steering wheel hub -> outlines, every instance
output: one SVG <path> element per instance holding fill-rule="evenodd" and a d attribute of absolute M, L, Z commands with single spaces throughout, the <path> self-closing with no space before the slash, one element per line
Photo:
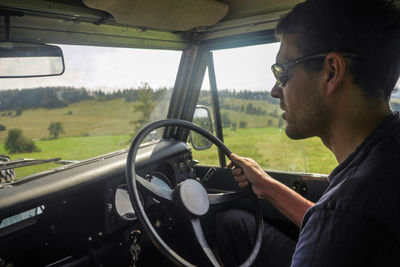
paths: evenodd
<path fill-rule="evenodd" d="M 209 209 L 210 205 L 208 195 L 204 187 L 197 181 L 192 179 L 188 179 L 179 184 L 177 191 L 177 196 L 179 201 L 188 212 L 194 215 L 199 216 L 206 214 Z"/>

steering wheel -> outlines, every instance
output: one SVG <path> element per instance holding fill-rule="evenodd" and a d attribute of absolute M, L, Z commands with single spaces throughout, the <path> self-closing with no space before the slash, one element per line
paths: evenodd
<path fill-rule="evenodd" d="M 243 198 L 251 198 L 255 207 L 255 211 L 257 235 L 254 247 L 248 258 L 241 266 L 250 266 L 254 261 L 259 251 L 261 245 L 263 224 L 262 215 L 257 198 L 251 190 L 225 193 L 208 194 L 206 190 L 201 183 L 193 179 L 187 179 L 179 184 L 173 189 L 169 189 L 164 187 L 160 187 L 136 174 L 135 165 L 135 159 L 142 140 L 152 131 L 160 127 L 173 126 L 179 126 L 194 131 L 208 139 L 224 152 L 226 156 L 230 156 L 231 152 L 218 138 L 206 130 L 188 121 L 173 119 L 166 119 L 151 123 L 140 130 L 136 135 L 132 142 L 128 153 L 126 169 L 126 177 L 128 190 L 133 207 L 149 238 L 160 251 L 178 266 L 195 266 L 180 256 L 165 243 L 156 231 L 148 218 L 142 205 L 138 190 L 138 183 L 150 194 L 160 202 L 169 203 L 173 203 L 176 208 L 183 209 L 182 213 L 189 218 L 195 234 L 196 238 L 205 254 L 213 266 L 221 266 L 206 241 L 200 222 L 200 217 L 206 214 L 210 206 Z"/>

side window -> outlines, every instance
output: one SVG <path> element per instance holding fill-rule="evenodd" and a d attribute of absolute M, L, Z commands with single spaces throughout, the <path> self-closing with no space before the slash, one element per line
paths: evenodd
<path fill-rule="evenodd" d="M 275 58 L 279 48 L 279 43 L 273 43 L 246 47 L 213 51 L 213 57 L 223 131 L 224 143 L 235 153 L 241 156 L 250 157 L 257 161 L 264 169 L 291 172 L 301 172 L 329 174 L 338 163 L 330 152 L 323 144 L 318 137 L 304 140 L 292 140 L 287 137 L 284 130 L 285 122 L 282 118 L 278 99 L 271 97 L 270 92 L 276 82 L 269 67 L 275 62 Z M 195 151 L 194 156 L 202 164 L 219 165 L 217 151 L 215 147 L 203 152 Z M 198 104 L 208 106 L 213 114 L 211 101 L 210 84 L 206 72 Z M 201 157 L 201 152 L 207 154 Z"/>

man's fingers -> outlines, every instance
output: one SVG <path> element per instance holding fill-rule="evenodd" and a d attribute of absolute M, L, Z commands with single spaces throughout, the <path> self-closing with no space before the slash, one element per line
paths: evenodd
<path fill-rule="evenodd" d="M 235 176 L 239 176 L 244 174 L 243 170 L 240 168 L 237 167 L 232 170 L 232 174 Z"/>
<path fill-rule="evenodd" d="M 229 161 L 227 165 L 225 166 L 230 169 L 231 168 L 234 166 L 232 161 Z"/>
<path fill-rule="evenodd" d="M 233 162 L 235 162 L 239 160 L 241 158 L 239 156 L 233 153 L 231 153 L 229 157 Z"/>
<path fill-rule="evenodd" d="M 233 153 L 231 153 L 229 157 L 234 164 L 240 166 L 242 164 L 243 160 L 237 155 Z"/>
<path fill-rule="evenodd" d="M 235 176 L 235 180 L 240 183 L 241 182 L 247 181 L 247 177 L 244 175 L 238 175 L 240 176 Z"/>
<path fill-rule="evenodd" d="M 247 187 L 249 183 L 247 182 L 249 181 L 245 181 L 243 182 L 239 182 L 238 185 L 239 187 L 243 188 Z"/>

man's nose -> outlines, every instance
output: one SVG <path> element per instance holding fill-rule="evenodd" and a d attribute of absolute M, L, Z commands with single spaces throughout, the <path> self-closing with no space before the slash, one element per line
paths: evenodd
<path fill-rule="evenodd" d="M 282 88 L 278 86 L 278 85 L 276 82 L 271 91 L 271 96 L 275 98 L 281 98 L 282 96 Z"/>

